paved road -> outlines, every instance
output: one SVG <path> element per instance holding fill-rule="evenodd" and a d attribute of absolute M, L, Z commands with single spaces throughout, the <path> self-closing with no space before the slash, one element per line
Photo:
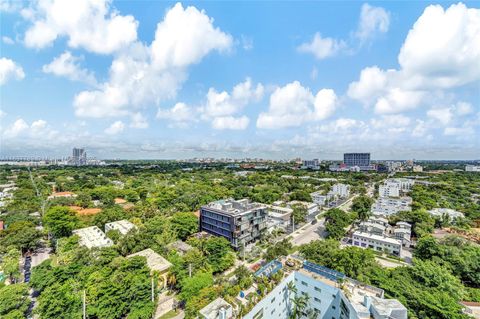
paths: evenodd
<path fill-rule="evenodd" d="M 325 229 L 324 225 L 325 219 L 321 218 L 316 224 L 312 225 L 313 224 L 308 224 L 304 226 L 291 235 L 292 239 L 291 241 L 293 245 L 300 245 L 308 243 L 315 240 L 322 239 L 326 237 Z"/>

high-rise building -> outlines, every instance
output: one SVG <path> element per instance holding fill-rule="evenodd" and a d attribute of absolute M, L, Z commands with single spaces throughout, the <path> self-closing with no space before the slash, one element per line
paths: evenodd
<path fill-rule="evenodd" d="M 345 153 L 344 156 L 344 164 L 349 167 L 357 166 L 360 167 L 369 167 L 370 165 L 370 153 Z"/>
<path fill-rule="evenodd" d="M 73 148 L 72 160 L 74 165 L 80 166 L 81 165 L 86 165 L 87 161 L 87 154 L 84 148 Z"/>
<path fill-rule="evenodd" d="M 265 205 L 251 202 L 247 199 L 238 200 L 230 199 L 226 199 L 213 202 L 207 205 L 201 207 L 200 214 L 200 230 L 218 236 L 222 236 L 229 240 L 233 249 L 238 249 L 245 245 L 260 239 L 261 235 L 267 230 L 267 210 Z"/>

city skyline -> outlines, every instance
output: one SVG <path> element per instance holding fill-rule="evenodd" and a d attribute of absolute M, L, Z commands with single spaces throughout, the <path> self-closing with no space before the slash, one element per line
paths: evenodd
<path fill-rule="evenodd" d="M 370 152 L 373 159 L 473 160 L 480 154 L 480 65 L 480 7 L 478 2 L 409 2 L 408 6 L 398 2 L 307 2 L 299 6 L 292 3 L 146 2 L 140 7 L 129 1 L 88 1 L 66 5 L 61 1 L 29 2 L 1 1 L 0 110 L 1 156 L 66 156 L 75 147 L 85 148 L 89 155 L 102 159 L 185 159 L 195 157 L 289 159 L 297 157 L 341 160 L 344 152 Z"/>

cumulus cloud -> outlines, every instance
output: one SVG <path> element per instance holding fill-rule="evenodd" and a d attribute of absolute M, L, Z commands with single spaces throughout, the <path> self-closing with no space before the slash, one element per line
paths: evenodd
<path fill-rule="evenodd" d="M 157 114 L 157 118 L 160 119 L 169 120 L 173 126 L 185 126 L 189 122 L 196 120 L 197 116 L 195 109 L 181 102 L 175 104 L 171 109 L 165 109 L 159 108 Z"/>
<path fill-rule="evenodd" d="M 187 77 L 187 67 L 192 64 L 197 63 L 206 55 L 212 51 L 224 51 L 229 49 L 233 42 L 231 36 L 214 27 L 212 19 L 208 17 L 204 11 L 200 11 L 194 7 L 184 7 L 179 2 L 167 12 L 165 18 L 157 26 L 155 38 L 150 46 L 146 46 L 140 43 L 134 43 L 125 51 L 114 59 L 110 68 L 110 77 L 108 81 L 100 85 L 99 90 L 83 91 L 74 96 L 74 104 L 76 116 L 85 117 L 108 117 L 123 116 L 149 104 L 157 105 L 162 101 L 174 98 L 177 92 Z"/>
<path fill-rule="evenodd" d="M 23 119 L 19 118 L 5 129 L 2 134 L 3 138 L 8 141 L 15 138 L 23 137 L 30 138 L 34 138 L 39 135 L 41 135 L 47 138 L 53 138 L 59 133 L 51 128 L 46 121 L 40 119 L 32 122 L 33 123 L 29 124 Z"/>
<path fill-rule="evenodd" d="M 61 77 L 65 77 L 73 81 L 79 81 L 84 82 L 91 85 L 96 85 L 96 80 L 94 74 L 86 69 L 81 68 L 79 61 L 83 58 L 74 56 L 68 51 L 66 51 L 59 56 L 54 58 L 52 62 L 43 66 L 42 69 L 44 73 L 53 74 Z"/>
<path fill-rule="evenodd" d="M 49 46 L 57 39 L 64 36 L 68 38 L 68 45 L 73 48 L 81 48 L 100 54 L 109 54 L 125 47 L 137 39 L 137 32 L 138 22 L 130 15 L 123 16 L 110 6 L 111 1 L 105 0 L 70 1 L 65 0 L 46 0 L 32 3 L 31 7 L 24 10 L 24 17 L 28 18 L 32 23 L 25 33 L 25 46 L 39 49 Z"/>
<path fill-rule="evenodd" d="M 217 117 L 213 119 L 212 124 L 212 128 L 220 130 L 230 129 L 233 130 L 243 130 L 247 128 L 249 123 L 249 118 L 246 116 L 237 117 L 229 116 L 223 116 L 221 117 Z"/>
<path fill-rule="evenodd" d="M 2 42 L 8 45 L 12 45 L 16 42 L 14 40 L 7 36 L 2 36 Z"/>
<path fill-rule="evenodd" d="M 332 115 L 337 106 L 337 97 L 334 91 L 330 89 L 322 89 L 314 96 L 309 88 L 305 88 L 297 80 L 282 87 L 279 87 L 270 95 L 269 111 L 260 113 L 257 122 L 257 128 L 272 129 L 301 126 L 305 122 L 325 119 Z"/>
<path fill-rule="evenodd" d="M 143 129 L 150 127 L 147 120 L 141 113 L 137 112 L 138 113 L 134 113 L 131 117 L 131 122 L 129 126 L 132 128 Z"/>
<path fill-rule="evenodd" d="M 322 37 L 320 33 L 316 32 L 314 36 L 311 41 L 302 44 L 298 46 L 297 50 L 302 53 L 308 53 L 312 54 L 319 60 L 334 56 L 339 53 L 347 47 L 346 43 L 344 41 L 331 38 L 327 37 Z"/>
<path fill-rule="evenodd" d="M 464 4 L 460 3 L 452 6 L 445 10 L 440 5 L 431 5 L 427 7 L 411 29 L 401 48 L 398 58 L 400 66 L 398 70 L 383 70 L 375 66 L 366 68 L 361 71 L 359 80 L 351 83 L 347 93 L 350 98 L 358 100 L 368 106 L 374 106 L 375 112 L 381 114 L 402 112 L 416 108 L 424 103 L 428 103 L 432 96 L 439 91 L 453 88 L 480 80 L 480 24 L 480 9 L 469 9 Z"/>
<path fill-rule="evenodd" d="M 3 85 L 12 79 L 17 80 L 22 80 L 25 76 L 25 74 L 22 67 L 12 60 L 7 58 L 2 57 L 4 58 L 0 58 L 0 85 Z"/>
<path fill-rule="evenodd" d="M 115 122 L 111 124 L 108 128 L 106 128 L 104 132 L 109 135 L 115 135 L 121 133 L 125 128 L 125 126 L 123 122 L 121 121 L 115 121 Z"/>
<path fill-rule="evenodd" d="M 374 36 L 379 33 L 385 33 L 388 31 L 390 23 L 390 13 L 381 7 L 375 7 L 366 3 L 362 5 L 359 23 L 355 36 L 362 42 L 366 41 Z"/>

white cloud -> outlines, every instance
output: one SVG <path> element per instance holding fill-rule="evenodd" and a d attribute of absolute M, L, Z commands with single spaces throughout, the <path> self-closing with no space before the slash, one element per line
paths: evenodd
<path fill-rule="evenodd" d="M 410 125 L 411 121 L 412 120 L 408 117 L 400 114 L 395 114 L 397 115 L 384 115 L 379 118 L 375 118 L 370 121 L 371 125 L 375 128 L 404 128 Z"/>
<path fill-rule="evenodd" d="M 236 130 L 243 130 L 247 128 L 249 123 L 249 118 L 246 116 L 237 117 L 229 116 L 225 116 L 221 117 L 218 117 L 214 118 L 212 122 L 212 126 L 214 129 L 223 130 L 227 129 Z"/>
<path fill-rule="evenodd" d="M 121 121 L 115 121 L 115 122 L 111 124 L 108 128 L 106 128 L 104 132 L 109 135 L 115 135 L 121 133 L 125 128 L 125 126 L 123 122 Z"/>
<path fill-rule="evenodd" d="M 362 6 L 359 23 L 355 36 L 362 42 L 366 41 L 374 36 L 379 33 L 385 33 L 388 31 L 390 23 L 390 13 L 383 8 L 371 6 L 365 2 Z"/>
<path fill-rule="evenodd" d="M 213 19 L 209 18 L 202 9 L 202 12 L 192 6 L 184 8 L 179 2 L 175 6 L 168 11 L 163 21 L 158 24 L 154 40 L 152 44 L 152 55 L 153 65 L 158 69 L 164 69 L 172 67 L 185 67 L 189 65 L 197 63 L 206 55 L 213 50 L 224 51 L 229 49 L 233 43 L 232 37 L 213 26 Z"/>
<path fill-rule="evenodd" d="M 468 127 L 446 127 L 444 130 L 444 135 L 449 136 L 461 136 L 472 135 L 474 134 L 474 130 L 472 127 L 466 126 Z"/>
<path fill-rule="evenodd" d="M 264 91 L 263 85 L 259 82 L 255 87 L 249 77 L 244 82 L 237 84 L 233 89 L 231 93 L 225 92 L 227 91 L 217 92 L 214 88 L 210 88 L 206 97 L 206 105 L 201 110 L 204 116 L 208 118 L 212 117 L 232 115 L 237 113 L 243 109 L 248 103 L 257 102 L 263 97 Z"/>
<path fill-rule="evenodd" d="M 455 112 L 456 110 L 457 115 L 461 116 L 466 115 L 473 113 L 474 110 L 472 105 L 470 103 L 464 102 L 458 102 L 455 107 Z"/>
<path fill-rule="evenodd" d="M 320 33 L 317 32 L 312 39 L 311 42 L 307 42 L 300 45 L 297 50 L 302 53 L 309 53 L 314 55 L 319 60 L 334 56 L 339 53 L 346 48 L 346 43 L 341 40 L 337 40 L 329 37 L 323 38 Z"/>
<path fill-rule="evenodd" d="M 175 123 L 183 127 L 186 123 L 194 121 L 197 117 L 195 110 L 191 107 L 184 103 L 179 102 L 174 105 L 171 109 L 158 109 L 157 116 L 158 119 L 165 119 Z"/>
<path fill-rule="evenodd" d="M 4 136 L 8 138 L 10 138 L 15 137 L 29 128 L 29 125 L 22 119 L 17 119 L 13 124 L 4 131 Z"/>
<path fill-rule="evenodd" d="M 68 46 L 75 48 L 83 48 L 89 51 L 101 54 L 109 54 L 127 46 L 137 39 L 137 29 L 138 23 L 132 15 L 123 16 L 109 6 L 111 1 L 105 0 L 71 1 L 67 0 L 47 0 L 35 2 L 24 16 L 30 19 L 33 24 L 25 33 L 25 43 L 28 47 L 37 48 L 43 48 L 50 45 L 58 38 L 64 36 L 68 38 Z"/>
<path fill-rule="evenodd" d="M 84 91 L 77 94 L 74 99 L 75 114 L 80 117 L 113 117 L 126 115 L 148 105 L 156 105 L 165 100 L 174 98 L 177 92 L 187 77 L 187 67 L 192 64 L 197 63 L 206 55 L 213 50 L 222 51 L 229 49 L 233 42 L 230 36 L 213 27 L 213 21 L 204 12 L 192 7 L 184 8 L 178 3 L 166 13 L 164 20 L 158 24 L 156 34 L 150 47 L 136 42 L 127 50 L 115 58 L 110 68 L 110 77 L 108 81 L 100 85 L 100 89 L 91 91 Z"/>
<path fill-rule="evenodd" d="M 15 12 L 21 9 L 21 2 L 17 0 L 0 0 L 0 12 L 11 13 Z"/>
<path fill-rule="evenodd" d="M 4 58 L 0 58 L 0 85 L 3 85 L 9 81 L 10 79 L 21 80 L 25 77 L 25 74 L 22 67 L 13 61 L 13 60 L 6 58 L 2 57 Z"/>
<path fill-rule="evenodd" d="M 242 47 L 245 51 L 249 51 L 253 49 L 253 39 L 250 37 L 244 36 L 246 35 L 241 35 L 241 43 Z"/>
<path fill-rule="evenodd" d="M 323 89 L 318 92 L 316 96 L 313 95 L 309 88 L 303 87 L 297 80 L 282 87 L 277 88 L 271 95 L 268 111 L 260 113 L 257 122 L 257 128 L 271 129 L 300 126 L 305 122 L 318 120 L 322 120 L 329 117 L 335 111 L 337 103 L 337 98 L 334 91 L 330 89 Z"/>
<path fill-rule="evenodd" d="M 439 122 L 443 125 L 447 125 L 448 124 L 452 121 L 453 117 L 452 109 L 447 107 L 445 108 L 434 108 L 427 111 L 427 116 L 432 119 L 433 119 Z"/>
<path fill-rule="evenodd" d="M 398 113 L 413 109 L 425 103 L 431 103 L 433 97 L 445 89 L 449 89 L 469 83 L 480 80 L 480 24 L 480 9 L 468 9 L 464 4 L 451 5 L 446 11 L 440 6 L 428 6 L 410 31 L 400 51 L 399 56 L 400 70 L 382 70 L 377 67 L 370 67 L 362 70 L 359 80 L 349 85 L 348 96 L 360 101 L 366 105 L 373 105 L 376 113 L 382 114 L 389 113 Z"/>
<path fill-rule="evenodd" d="M 38 135 L 48 139 L 51 138 L 55 138 L 59 133 L 50 127 L 46 121 L 42 120 L 37 120 L 29 124 L 23 119 L 19 118 L 4 130 L 2 134 L 4 141 L 8 141 L 13 140 L 17 138 L 31 138 L 35 139 Z"/>
<path fill-rule="evenodd" d="M 2 42 L 8 45 L 12 45 L 16 42 L 14 40 L 7 36 L 2 36 Z"/>
<path fill-rule="evenodd" d="M 134 113 L 131 117 L 131 122 L 129 126 L 133 128 L 142 129 L 148 128 L 149 126 L 147 119 L 140 113 L 136 112 L 138 113 Z"/>
<path fill-rule="evenodd" d="M 54 59 L 50 64 L 45 64 L 42 68 L 43 72 L 53 74 L 59 76 L 65 77 L 73 81 L 81 81 L 91 85 L 96 85 L 97 82 L 93 73 L 85 69 L 82 69 L 78 62 L 83 58 L 77 57 L 72 55 L 70 51 L 66 51 Z"/>

